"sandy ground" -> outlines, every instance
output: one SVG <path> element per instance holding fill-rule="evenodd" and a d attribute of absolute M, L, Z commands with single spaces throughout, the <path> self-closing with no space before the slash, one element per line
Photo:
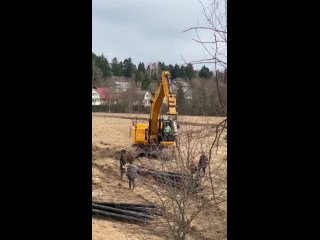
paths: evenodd
<path fill-rule="evenodd" d="M 93 187 L 92 198 L 95 200 L 142 203 L 151 202 L 157 204 L 157 198 L 149 190 L 144 188 L 142 184 L 139 184 L 139 178 L 137 181 L 137 188 L 133 191 L 128 189 L 128 182 L 126 178 L 120 180 L 118 153 L 122 148 L 133 149 L 130 137 L 130 127 L 132 123 L 131 119 L 140 118 L 148 118 L 148 114 L 120 114 L 92 113 L 92 119 L 93 123 L 92 128 L 92 189 Z M 137 239 L 144 239 L 157 240 L 166 238 L 154 235 L 146 226 L 141 226 L 111 219 L 92 217 L 92 240 L 106 240 L 127 239 L 132 240 Z M 220 122 L 223 118 L 210 117 L 206 118 L 202 117 L 179 116 L 179 121 L 197 124 L 196 126 L 181 125 L 181 131 L 191 131 L 201 132 L 206 125 Z M 213 168 L 222 164 L 226 167 L 226 142 L 224 141 L 219 149 L 216 153 L 215 161 L 211 163 Z M 141 159 L 140 163 L 152 168 L 160 168 L 160 163 L 155 160 L 151 163 L 148 159 Z M 212 135 L 214 128 L 207 133 Z M 205 140 L 202 145 L 209 144 Z M 194 158 L 199 159 L 197 154 Z M 200 153 L 200 149 L 195 152 Z M 220 237 L 215 239 L 225 239 Z M 202 140 L 206 137 L 202 136 Z"/>

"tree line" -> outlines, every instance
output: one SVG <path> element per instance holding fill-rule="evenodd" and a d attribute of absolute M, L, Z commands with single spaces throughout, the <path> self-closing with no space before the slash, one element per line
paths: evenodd
<path fill-rule="evenodd" d="M 209 68 L 204 65 L 199 71 L 195 70 L 190 63 L 185 66 L 183 65 L 179 66 L 178 64 L 173 65 L 171 64 L 167 65 L 163 62 L 153 63 L 146 66 L 143 62 L 139 62 L 138 67 L 133 63 L 130 57 L 119 62 L 115 56 L 110 63 L 107 58 L 103 54 L 99 56 L 92 52 L 92 81 L 93 85 L 100 85 L 100 83 L 113 76 L 131 78 L 133 78 L 137 85 L 140 85 L 141 89 L 147 90 L 152 80 L 160 81 L 161 77 L 161 71 L 169 71 L 171 74 L 173 79 L 177 78 L 190 79 L 197 77 L 207 79 L 212 78 L 213 72 L 209 70 Z"/>
<path fill-rule="evenodd" d="M 197 115 L 203 115 L 201 114 L 220 116 L 225 114 L 221 107 L 221 101 L 226 110 L 227 104 L 227 70 L 214 72 L 210 71 L 208 67 L 204 66 L 198 71 L 194 69 L 192 64 L 179 66 L 178 64 L 173 65 L 171 64 L 167 65 L 163 62 L 152 63 L 147 65 L 140 61 L 137 67 L 130 57 L 119 62 L 115 56 L 110 63 L 107 58 L 103 55 L 98 56 L 92 52 L 92 87 L 111 87 L 114 81 L 125 78 L 129 81 L 132 87 L 126 92 L 126 96 L 117 95 L 115 100 L 118 102 L 117 106 L 111 106 L 111 111 L 126 111 L 124 112 L 144 111 L 148 112 L 148 109 L 140 108 L 136 106 L 137 110 L 134 109 L 134 106 L 130 106 L 130 101 L 135 100 L 135 96 L 134 87 L 152 92 L 155 90 L 161 78 L 161 71 L 169 71 L 173 79 L 182 78 L 189 86 L 187 90 L 180 84 L 176 84 L 177 103 L 177 109 L 180 114 Z M 220 84 L 215 84 L 215 78 Z M 193 97 L 189 98 L 190 94 Z"/>

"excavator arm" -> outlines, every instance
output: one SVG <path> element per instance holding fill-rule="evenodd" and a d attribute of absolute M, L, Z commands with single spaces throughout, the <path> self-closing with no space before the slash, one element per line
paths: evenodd
<path fill-rule="evenodd" d="M 161 108 L 164 98 L 166 98 L 168 105 L 168 110 L 167 114 L 168 114 L 170 119 L 173 120 L 173 126 L 175 133 L 176 131 L 176 122 L 175 122 L 177 114 L 176 109 L 176 95 L 172 93 L 171 94 L 169 83 L 171 75 L 168 71 L 163 71 L 162 74 L 162 78 L 160 83 L 154 94 L 152 95 L 151 104 L 151 109 L 149 123 L 149 134 L 148 132 L 150 142 L 153 143 L 158 143 L 158 139 L 159 117 L 161 109 Z"/>

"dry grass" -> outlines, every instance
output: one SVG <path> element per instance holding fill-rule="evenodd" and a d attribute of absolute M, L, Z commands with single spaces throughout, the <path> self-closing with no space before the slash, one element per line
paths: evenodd
<path fill-rule="evenodd" d="M 128 181 L 124 177 L 124 181 L 120 181 L 118 152 L 123 148 L 134 150 L 132 149 L 129 130 L 132 123 L 129 118 L 148 118 L 148 114 L 135 115 L 137 114 L 122 114 L 92 113 L 92 119 L 93 123 L 92 130 L 92 149 L 93 153 L 92 172 L 92 177 L 93 199 L 98 200 L 124 202 L 153 202 L 157 204 L 157 199 L 152 192 L 145 188 L 140 184 L 138 178 L 136 190 L 132 191 L 128 189 Z M 111 219 L 93 218 L 92 223 L 92 239 L 144 239 L 157 240 L 166 238 L 154 235 L 145 227 Z M 198 125 L 191 128 L 187 125 L 182 125 L 180 131 L 184 133 L 189 131 L 193 131 L 194 137 L 200 138 L 199 143 L 195 148 L 196 153 L 194 157 L 197 163 L 201 148 L 208 147 L 213 137 L 214 128 L 210 129 L 205 125 L 209 124 L 216 124 L 225 118 L 180 116 L 177 120 L 192 123 L 197 123 Z M 226 133 L 223 133 L 219 149 L 215 154 L 210 166 L 215 171 L 220 171 L 225 175 L 227 163 L 226 158 L 226 143 L 223 139 Z M 161 164 L 159 160 L 142 158 L 139 163 L 151 168 L 161 169 Z M 215 239 L 223 239 L 225 234 L 225 226 L 220 226 L 219 233 L 214 234 Z M 195 222 L 194 229 L 201 229 L 201 224 Z M 190 239 L 201 239 L 195 235 L 188 238 Z M 212 236 L 208 231 L 207 236 Z M 226 210 L 226 204 L 222 207 Z M 208 222 L 209 218 L 204 220 Z"/>

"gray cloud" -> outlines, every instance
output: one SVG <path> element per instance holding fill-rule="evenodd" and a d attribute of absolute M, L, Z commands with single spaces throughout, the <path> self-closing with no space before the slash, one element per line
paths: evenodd
<path fill-rule="evenodd" d="M 93 44 L 92 51 L 99 55 L 103 53 L 110 61 L 113 57 L 117 57 L 120 61 L 130 56 L 135 64 L 141 61 L 148 63 L 155 61 L 163 61 L 167 64 L 184 64 L 180 54 L 188 61 L 197 60 L 208 57 L 201 45 L 191 40 L 196 37 L 194 31 L 183 33 L 183 31 L 198 24 L 203 24 L 202 10 L 199 1 L 195 0 L 163 0 L 159 1 L 145 0 L 111 0 L 107 1 L 97 0 L 93 0 L 93 27 L 92 40 Z M 202 32 L 200 36 L 207 40 L 210 37 L 207 32 Z"/>

